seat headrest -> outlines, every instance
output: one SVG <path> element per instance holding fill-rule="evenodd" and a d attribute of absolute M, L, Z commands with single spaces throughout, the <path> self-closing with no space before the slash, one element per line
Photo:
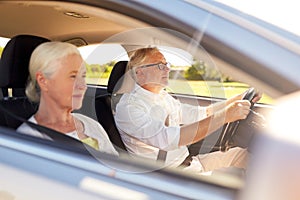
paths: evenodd
<path fill-rule="evenodd" d="M 12 38 L 6 45 L 3 50 L 0 62 L 0 87 L 5 88 L 25 88 L 27 81 L 29 73 L 29 61 L 32 53 L 35 48 L 40 44 L 44 42 L 50 41 L 48 39 L 36 36 L 30 35 L 19 35 Z"/>
<path fill-rule="evenodd" d="M 128 61 L 118 61 L 114 66 L 111 72 L 108 83 L 107 89 L 108 93 L 114 93 L 112 92 L 117 90 L 119 89 L 114 87 L 120 87 L 121 83 L 122 83 L 123 79 L 121 79 L 125 74 L 126 68 Z"/>

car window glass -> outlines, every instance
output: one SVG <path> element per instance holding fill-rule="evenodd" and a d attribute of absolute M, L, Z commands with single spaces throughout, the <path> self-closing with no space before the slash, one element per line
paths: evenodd
<path fill-rule="evenodd" d="M 178 48 L 162 46 L 158 48 L 163 52 L 165 57 L 167 61 L 171 63 L 171 68 L 169 76 L 169 84 L 168 91 L 172 93 L 179 94 L 192 95 L 213 98 L 228 98 L 234 95 L 239 94 L 247 90 L 250 86 L 241 80 L 234 80 L 231 76 L 220 71 L 216 63 L 213 59 L 206 55 L 203 57 L 209 57 L 209 59 L 205 58 L 196 58 L 186 51 Z M 259 103 L 263 103 L 272 104 L 273 100 L 268 96 L 264 94 Z"/>
<path fill-rule="evenodd" d="M 1 37 L 0 38 L 0 57 L 1 57 L 3 49 L 9 40 L 9 38 Z"/>
<path fill-rule="evenodd" d="M 106 86 L 107 85 L 109 76 L 114 65 L 114 64 L 120 60 L 128 60 L 128 56 L 125 50 L 121 45 L 117 44 L 97 44 L 93 45 L 90 45 L 78 48 L 84 59 L 86 63 L 87 69 L 87 73 L 86 80 L 87 84 L 100 85 L 102 85 Z"/>
<path fill-rule="evenodd" d="M 196 58 L 186 51 L 178 48 L 162 46 L 160 48 L 169 63 L 171 63 L 170 80 L 170 84 L 168 88 L 169 92 L 177 94 L 193 95 L 207 97 L 227 98 L 233 95 L 241 93 L 251 86 L 241 81 L 243 80 L 235 80 L 229 75 L 222 73 L 212 64 Z M 109 76 L 114 64 L 120 60 L 129 60 L 126 50 L 120 44 L 97 44 L 95 45 L 90 45 L 78 48 L 82 55 L 86 63 L 87 69 L 87 75 L 86 80 L 88 84 L 107 86 Z M 4 47 L 9 40 L 9 38 L 0 37 L 0 56 Z M 272 104 L 273 102 L 272 98 L 264 94 L 262 100 L 261 98 L 260 103 Z"/>
<path fill-rule="evenodd" d="M 223 0 L 216 0 L 216 1 L 229 6 L 238 10 L 242 13 L 245 13 L 267 22 L 274 25 L 291 32 L 297 35 L 300 35 L 300 30 L 298 24 L 299 13 L 297 7 L 295 5 L 295 1 L 291 0 L 281 1 L 263 1 L 257 0 L 245 1 Z M 279 16 L 278 13 L 285 13 Z M 269 4 L 272 3 L 272 6 Z"/>

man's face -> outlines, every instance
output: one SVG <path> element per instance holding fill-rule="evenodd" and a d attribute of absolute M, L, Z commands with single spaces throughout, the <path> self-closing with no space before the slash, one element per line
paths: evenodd
<path fill-rule="evenodd" d="M 137 67 L 136 72 L 137 79 L 137 83 L 142 87 L 146 89 L 155 93 L 157 93 L 167 86 L 168 84 L 169 74 L 170 70 L 166 65 L 163 69 L 159 69 L 158 65 L 156 65 L 160 63 L 162 64 L 166 64 L 167 62 L 163 55 L 159 52 L 157 52 L 148 57 L 142 65 L 142 67 Z M 155 65 L 150 65 L 152 64 L 157 64 Z"/>

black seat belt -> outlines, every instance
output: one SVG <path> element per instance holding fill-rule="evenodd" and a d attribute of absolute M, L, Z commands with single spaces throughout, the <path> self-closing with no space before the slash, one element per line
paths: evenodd
<path fill-rule="evenodd" d="M 86 145 L 80 141 L 74 138 L 64 134 L 60 132 L 50 128 L 37 124 L 34 123 L 20 117 L 4 108 L 2 104 L 0 104 L 0 110 L 11 116 L 13 118 L 21 122 L 25 123 L 31 127 L 45 134 L 50 137 L 53 141 L 59 142 L 63 144 L 66 144 L 70 146 L 73 146 L 82 150 L 86 153 L 97 151 L 88 145 Z"/>

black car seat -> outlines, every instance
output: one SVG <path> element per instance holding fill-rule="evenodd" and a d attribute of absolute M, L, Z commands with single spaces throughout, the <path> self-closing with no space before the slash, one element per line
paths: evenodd
<path fill-rule="evenodd" d="M 51 41 L 49 40 L 38 36 L 28 35 L 17 35 L 10 40 L 4 48 L 2 54 L 0 62 L 0 87 L 4 96 L 0 100 L 1 107 L 25 119 L 29 118 L 32 114 L 36 112 L 38 105 L 33 103 L 28 100 L 25 94 L 25 89 L 29 73 L 29 63 L 30 57 L 34 49 L 40 44 L 44 42 Z M 0 113 L 0 125 L 16 129 L 21 123 L 21 122 L 15 119 L 6 113 L 2 111 Z"/>
<path fill-rule="evenodd" d="M 120 134 L 116 126 L 113 115 L 116 103 L 115 101 L 120 98 L 120 95 L 114 93 L 121 84 L 122 83 L 122 79 L 125 74 L 127 63 L 127 61 L 118 61 L 114 66 L 109 78 L 107 89 L 107 93 L 106 94 L 102 94 L 95 97 L 95 108 L 98 121 L 103 127 L 107 133 L 111 141 L 119 152 L 122 151 L 122 152 L 127 151 L 125 146 L 123 142 L 122 141 Z"/>

